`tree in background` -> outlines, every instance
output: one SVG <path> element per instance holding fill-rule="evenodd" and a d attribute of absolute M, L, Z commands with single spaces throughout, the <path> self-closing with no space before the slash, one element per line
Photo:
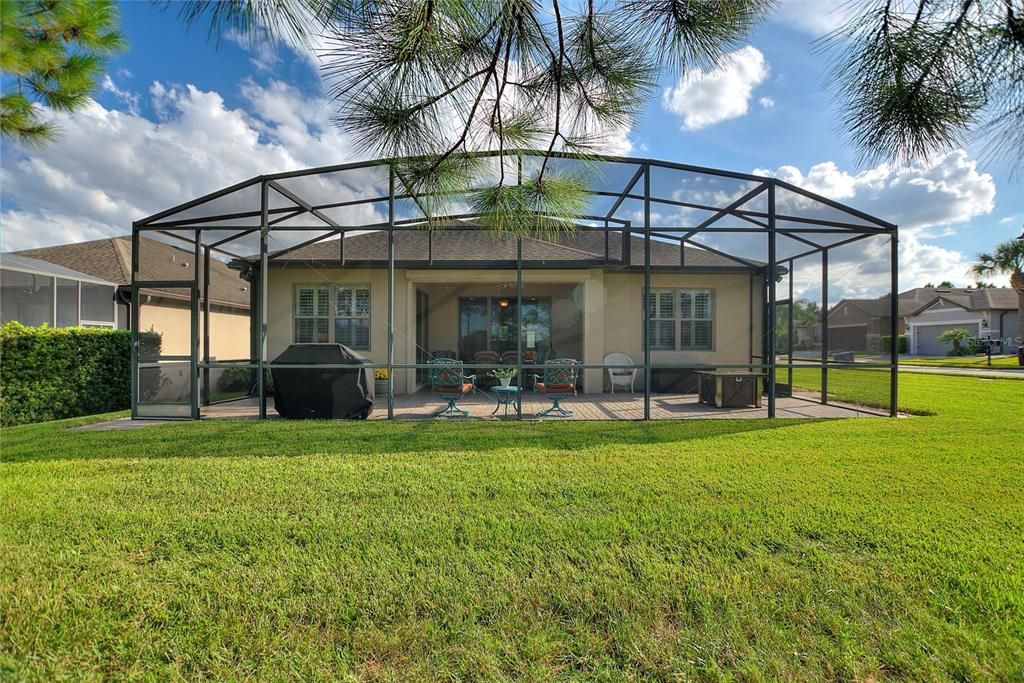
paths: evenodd
<path fill-rule="evenodd" d="M 548 157 L 519 184 L 518 169 L 502 167 L 495 186 L 467 192 L 482 163 L 465 155 L 473 150 L 531 148 L 589 153 L 611 132 L 625 130 L 634 122 L 662 73 L 713 65 L 769 13 L 774 0 L 622 0 L 613 3 L 505 0 L 193 0 L 178 7 L 187 23 L 208 19 L 212 35 L 234 27 L 258 41 L 271 36 L 310 46 L 321 36 L 329 46 L 318 53 L 337 109 L 336 124 L 354 137 L 362 152 L 388 157 L 420 157 L 404 163 L 399 175 L 407 190 L 418 195 L 425 213 L 442 213 L 437 198 L 459 195 L 495 229 L 512 232 L 563 230 L 586 203 L 582 178 L 553 168 Z M 988 135 L 993 153 L 1005 153 L 1013 164 L 1024 159 L 1024 0 L 859 0 L 852 19 L 822 44 L 833 53 L 832 81 L 845 111 L 845 126 L 866 159 L 907 161 L 950 149 L 970 133 Z"/>
<path fill-rule="evenodd" d="M 0 69 L 4 77 L 4 86 L 0 98 L 0 135 L 26 145 L 38 145 L 53 139 L 57 131 L 53 123 L 46 120 L 46 109 L 58 112 L 72 112 L 86 103 L 105 70 L 107 59 L 125 49 L 126 43 L 118 29 L 119 19 L 117 8 L 112 0 L 0 0 Z"/>
<path fill-rule="evenodd" d="M 998 244 L 992 252 L 985 252 L 977 254 L 976 261 L 970 269 L 970 273 L 980 278 L 989 278 L 996 275 L 1009 275 L 1010 285 L 1018 294 L 1018 320 L 1019 324 L 1018 335 L 1020 339 L 1024 340 L 1024 239 L 1019 238 Z"/>
<path fill-rule="evenodd" d="M 183 5 L 185 20 L 209 19 L 216 36 L 229 28 L 263 31 L 307 44 L 322 33 L 328 47 L 320 52 L 323 74 L 337 106 L 336 124 L 351 136 L 360 152 L 390 158 L 413 158 L 397 163 L 400 182 L 415 195 L 426 216 L 442 216 L 454 196 L 493 229 L 509 233 L 554 233 L 569 229 L 588 201 L 584 173 L 550 161 L 554 151 L 592 155 L 612 135 L 628 130 L 649 98 L 661 72 L 711 66 L 742 41 L 770 10 L 772 0 L 628 0 L 610 5 L 552 0 L 550 4 L 520 0 L 240 0 L 221 3 L 199 0 Z M 476 149 L 514 150 L 524 148 L 547 151 L 536 167 L 523 171 L 510 161 L 494 170 L 497 180 L 478 187 L 488 161 L 471 156 Z"/>
<path fill-rule="evenodd" d="M 833 54 L 832 84 L 844 109 L 844 127 L 866 160 L 912 161 L 961 145 L 968 134 L 986 139 L 987 156 L 1004 158 L 1019 171 L 1024 168 L 1024 0 L 863 0 L 863 8 L 848 23 L 823 41 L 823 46 Z"/>
<path fill-rule="evenodd" d="M 956 287 L 951 281 L 945 280 L 936 285 L 931 282 L 926 283 L 923 288 L 929 289 L 933 289 L 937 288 L 942 289 L 952 289 Z"/>
<path fill-rule="evenodd" d="M 936 338 L 939 342 L 946 343 L 952 343 L 952 349 L 946 354 L 952 356 L 973 355 L 977 353 L 978 349 L 977 342 L 972 333 L 965 329 L 956 328 L 947 330 L 942 333 Z"/>

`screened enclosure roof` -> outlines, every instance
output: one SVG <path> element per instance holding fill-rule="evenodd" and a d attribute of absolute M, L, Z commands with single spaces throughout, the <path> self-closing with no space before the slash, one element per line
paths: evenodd
<path fill-rule="evenodd" d="M 547 168 L 586 179 L 588 205 L 578 218 L 578 232 L 555 241 L 524 238 L 524 259 L 566 263 L 586 263 L 592 256 L 622 258 L 623 245 L 630 253 L 627 265 L 643 265 L 643 250 L 633 247 L 639 230 L 652 237 L 652 265 L 707 267 L 757 266 L 768 262 L 767 238 L 774 224 L 776 262 L 795 258 L 871 235 L 889 235 L 897 229 L 891 223 L 777 179 L 651 159 L 603 156 L 591 157 L 556 152 Z M 258 176 L 134 222 L 136 231 L 154 231 L 189 241 L 197 239 L 224 259 L 250 259 L 258 250 L 258 233 L 264 222 L 280 239 L 269 247 L 273 258 L 330 260 L 332 247 L 352 249 L 344 259 L 386 260 L 386 238 L 358 236 L 352 232 L 393 228 L 396 232 L 396 261 L 410 255 L 422 260 L 424 248 L 438 261 L 486 261 L 473 257 L 480 252 L 514 258 L 515 239 L 494 242 L 468 236 L 475 215 L 465 194 L 431 198 L 431 219 L 459 222 L 452 236 L 444 237 L 445 230 L 421 230 L 428 224 L 421 197 L 410 193 L 392 160 L 376 160 Z M 525 150 L 473 154 L 480 163 L 479 176 L 472 189 L 494 186 L 504 174 L 505 181 L 538 173 L 545 153 Z M 593 230 L 618 232 L 617 242 L 606 247 L 604 236 L 587 234 Z M 418 230 L 420 234 L 400 237 L 402 230 Z M 344 240 L 337 239 L 343 231 L 350 231 Z"/>

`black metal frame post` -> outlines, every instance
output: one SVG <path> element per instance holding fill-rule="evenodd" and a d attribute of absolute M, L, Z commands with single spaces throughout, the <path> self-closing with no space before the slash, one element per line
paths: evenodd
<path fill-rule="evenodd" d="M 890 264 L 891 274 L 890 314 L 891 318 L 890 327 L 891 364 L 890 373 L 890 417 L 898 417 L 898 373 L 899 355 L 898 332 L 899 294 L 898 289 L 899 285 L 898 276 L 898 235 L 895 229 L 890 238 Z M 989 345 L 989 353 L 991 353 L 991 345 Z"/>
<path fill-rule="evenodd" d="M 259 288 L 258 298 L 259 302 L 258 328 L 257 332 L 259 336 L 257 365 L 258 369 L 258 385 L 259 417 L 264 420 L 267 416 L 266 387 L 265 376 L 266 372 L 267 334 L 268 288 L 269 284 L 268 269 L 268 240 L 270 228 L 268 224 L 269 186 L 264 181 L 261 185 L 261 206 Z"/>
<path fill-rule="evenodd" d="M 395 251 L 394 233 L 395 223 L 395 171 L 393 165 L 389 165 L 389 197 L 388 201 L 387 286 L 387 356 L 386 360 L 387 382 L 387 414 L 390 421 L 394 416 L 394 338 L 394 273 Z"/>
<path fill-rule="evenodd" d="M 788 294 L 787 345 L 786 352 L 788 364 L 787 371 L 787 385 L 790 396 L 793 394 L 793 356 L 794 342 L 793 338 L 794 322 L 794 275 L 795 265 L 792 259 L 789 262 L 788 282 L 789 280 Z"/>
<path fill-rule="evenodd" d="M 828 278 L 829 252 L 827 248 L 821 250 L 822 258 L 821 290 L 822 294 L 821 327 L 821 395 L 820 400 L 823 405 L 828 403 L 828 378 L 829 336 L 828 332 L 829 298 L 829 283 Z"/>
<path fill-rule="evenodd" d="M 131 417 L 138 418 L 139 382 L 139 363 L 138 359 L 139 327 L 139 300 L 138 291 L 135 285 L 137 279 L 138 263 L 139 233 L 134 222 L 131 239 L 131 272 L 130 276 L 131 290 L 131 304 L 128 312 L 131 335 L 130 355 L 132 384 L 130 392 L 130 403 Z"/>
<path fill-rule="evenodd" d="M 523 294 L 522 237 L 517 235 L 517 266 L 516 270 L 517 324 L 517 381 L 520 389 L 516 392 L 517 408 L 517 419 L 522 420 L 522 394 L 526 385 L 523 367 L 523 350 L 522 345 L 524 332 L 523 327 Z"/>
<path fill-rule="evenodd" d="M 651 280 L 650 246 L 651 242 L 650 225 L 650 184 L 651 180 L 650 165 L 646 163 L 643 168 L 644 190 L 644 285 L 642 325 L 643 325 L 644 365 L 645 380 L 644 385 L 644 420 L 650 420 L 651 388 L 652 377 L 651 358 L 650 316 Z"/>
<path fill-rule="evenodd" d="M 768 261 L 766 277 L 768 289 L 768 308 L 766 326 L 766 333 L 769 378 L 767 382 L 768 400 L 768 417 L 773 419 L 776 415 L 776 366 L 775 331 L 776 309 L 776 206 L 775 185 L 774 181 L 768 184 Z"/>
<path fill-rule="evenodd" d="M 209 404 L 211 395 L 210 384 L 210 369 L 208 365 L 210 363 L 211 341 L 210 323 L 211 317 L 211 308 L 209 295 L 211 250 L 207 245 L 203 250 L 202 316 L 203 320 L 203 360 L 204 364 L 203 371 L 202 403 L 205 405 Z"/>

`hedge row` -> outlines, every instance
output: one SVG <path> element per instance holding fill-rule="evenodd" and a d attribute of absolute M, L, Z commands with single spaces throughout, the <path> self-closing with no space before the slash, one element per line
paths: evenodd
<path fill-rule="evenodd" d="M 898 335 L 897 338 L 898 347 L 897 352 L 903 354 L 907 353 L 908 345 L 907 337 L 904 335 Z M 883 352 L 889 352 L 891 349 L 891 335 L 886 335 L 881 338 Z"/>
<path fill-rule="evenodd" d="M 131 333 L 125 330 L 74 328 L 27 327 L 17 322 L 0 325 L 0 425 L 11 425 L 45 421 L 124 409 L 130 406 L 130 365 Z"/>

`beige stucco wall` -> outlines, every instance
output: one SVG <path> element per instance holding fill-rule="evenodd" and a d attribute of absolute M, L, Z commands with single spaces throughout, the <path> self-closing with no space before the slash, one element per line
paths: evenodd
<path fill-rule="evenodd" d="M 299 285 L 351 285 L 368 284 L 370 288 L 371 325 L 370 334 L 370 350 L 362 352 L 375 364 L 385 365 L 387 360 L 387 270 L 383 268 L 338 269 L 308 268 L 280 269 L 271 268 L 269 274 L 267 357 L 270 361 L 293 342 L 293 315 L 295 287 Z M 406 310 L 406 290 L 404 286 L 404 271 L 396 270 L 395 303 L 396 321 L 401 319 L 398 312 Z M 405 363 L 404 346 L 400 342 L 405 326 L 396 331 L 394 363 Z"/>
<path fill-rule="evenodd" d="M 654 273 L 651 279 L 653 289 L 707 288 L 713 290 L 712 350 L 679 351 L 652 350 L 652 363 L 686 365 L 747 364 L 752 356 L 760 355 L 761 299 L 760 287 L 755 288 L 753 319 L 755 328 L 751 335 L 751 291 L 750 276 L 743 274 L 676 274 Z M 623 351 L 639 363 L 643 359 L 642 306 L 643 277 L 639 273 L 606 273 L 605 278 L 604 346 L 610 351 Z"/>
<path fill-rule="evenodd" d="M 139 310 L 139 331 L 153 330 L 161 334 L 161 355 L 189 355 L 191 315 L 188 302 L 160 297 L 144 297 Z M 211 356 L 217 359 L 230 360 L 248 359 L 250 354 L 249 312 L 218 307 L 211 311 Z M 202 351 L 202 317 L 200 314 L 200 328 L 198 332 L 200 343 L 200 355 Z"/>
<path fill-rule="evenodd" d="M 528 270 L 524 272 L 524 295 L 552 296 L 553 344 L 556 351 L 582 346 L 579 357 L 586 364 L 601 364 L 606 353 L 617 351 L 626 353 L 639 363 L 643 361 L 642 326 L 643 274 L 606 272 L 597 268 L 585 270 Z M 395 336 L 394 341 L 394 362 L 401 365 L 415 363 L 416 288 L 430 292 L 429 350 L 458 349 L 458 297 L 463 296 L 515 296 L 515 272 L 498 270 L 414 270 L 396 269 L 394 295 Z M 653 362 L 679 364 L 749 364 L 751 353 L 751 280 L 748 274 L 656 274 L 652 275 L 652 288 L 711 288 L 714 292 L 713 350 L 709 351 L 654 351 Z M 366 354 L 375 365 L 387 363 L 387 269 L 364 269 L 272 269 L 269 274 L 268 321 L 268 359 L 272 359 L 292 342 L 294 289 L 296 285 L 321 284 L 369 284 L 371 289 L 371 346 Z M 760 354 L 761 287 L 755 287 L 754 308 L 753 355 Z M 396 371 L 395 388 L 397 394 L 416 390 L 415 371 Z M 588 392 L 601 392 L 604 379 L 602 370 L 587 370 L 583 382 Z"/>

